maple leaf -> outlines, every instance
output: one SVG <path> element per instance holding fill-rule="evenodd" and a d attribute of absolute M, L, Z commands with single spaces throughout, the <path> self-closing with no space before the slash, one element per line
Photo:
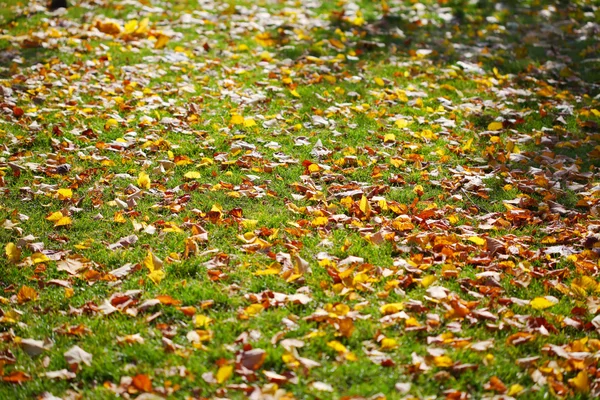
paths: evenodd
<path fill-rule="evenodd" d="M 17 294 L 17 300 L 19 304 L 23 303 L 37 300 L 38 296 L 38 293 L 32 288 L 28 286 L 24 285 L 19 289 L 19 291 Z"/>
<path fill-rule="evenodd" d="M 89 266 L 88 260 L 82 257 L 70 256 L 57 262 L 57 271 L 65 271 L 72 275 L 77 275 L 80 270 L 85 268 Z"/>

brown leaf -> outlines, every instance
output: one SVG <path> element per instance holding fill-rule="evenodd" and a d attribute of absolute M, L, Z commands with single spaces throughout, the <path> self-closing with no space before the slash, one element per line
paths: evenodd
<path fill-rule="evenodd" d="M 253 349 L 248 351 L 244 351 L 241 356 L 241 360 L 240 361 L 241 365 L 248 369 L 255 371 L 259 369 L 265 361 L 266 355 L 265 350 L 261 349 Z"/>
<path fill-rule="evenodd" d="M 24 285 L 20 289 L 17 295 L 17 300 L 19 304 L 21 304 L 29 301 L 33 301 L 37 300 L 38 296 L 38 293 L 32 288 Z"/>

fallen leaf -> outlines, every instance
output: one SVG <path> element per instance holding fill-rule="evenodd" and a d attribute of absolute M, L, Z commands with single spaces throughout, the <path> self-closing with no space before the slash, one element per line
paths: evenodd
<path fill-rule="evenodd" d="M 139 374 L 135 376 L 134 376 L 132 380 L 132 385 L 138 390 L 144 392 L 152 392 L 152 382 L 149 376 L 144 374 Z"/>
<path fill-rule="evenodd" d="M 19 304 L 25 303 L 31 301 L 35 301 L 38 297 L 38 293 L 32 288 L 28 286 L 25 285 L 20 288 L 18 293 L 17 294 L 17 300 Z"/>
<path fill-rule="evenodd" d="M 21 250 L 13 243 L 7 243 L 5 247 L 5 253 L 9 262 L 12 263 L 17 263 L 20 261 L 21 255 Z"/>
<path fill-rule="evenodd" d="M 545 296 L 547 297 L 537 297 L 534 299 L 530 301 L 530 303 L 531 307 L 537 310 L 542 310 L 553 306 L 558 303 L 558 300 L 550 296 Z"/>
<path fill-rule="evenodd" d="M 228 380 L 232 375 L 234 367 L 231 365 L 222 365 L 218 370 L 216 375 L 216 379 L 217 383 L 221 384 Z"/>
<path fill-rule="evenodd" d="M 503 127 L 503 126 L 502 122 L 500 122 L 494 121 L 496 122 L 492 122 L 488 125 L 487 129 L 491 131 L 497 131 L 502 129 Z"/>
<path fill-rule="evenodd" d="M 137 181 L 138 186 L 139 186 L 144 189 L 150 189 L 151 187 L 151 182 L 148 174 L 142 171 L 141 171 L 138 176 Z"/>
<path fill-rule="evenodd" d="M 14 384 L 20 384 L 28 381 L 31 380 L 31 376 L 21 371 L 13 371 L 9 374 L 4 376 L 2 376 L 2 380 L 9 383 Z"/>
<path fill-rule="evenodd" d="M 83 363 L 88 366 L 91 366 L 92 358 L 92 354 L 88 353 L 78 346 L 76 345 L 70 349 L 66 352 L 64 354 L 65 359 L 69 365 L 75 364 L 78 365 Z"/>

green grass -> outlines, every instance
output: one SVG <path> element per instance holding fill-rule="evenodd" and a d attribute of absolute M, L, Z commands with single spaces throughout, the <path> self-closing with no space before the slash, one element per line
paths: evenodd
<path fill-rule="evenodd" d="M 438 398 L 456 390 L 478 397 L 502 393 L 527 399 L 592 397 L 599 386 L 593 363 L 567 360 L 545 350 L 546 344 L 565 345 L 568 352 L 599 351 L 592 304 L 597 294 L 597 252 L 583 248 L 597 227 L 599 89 L 596 37 L 584 35 L 585 25 L 600 17 L 597 2 L 581 1 L 565 6 L 548 1 L 510 2 L 504 10 L 484 1 L 478 7 L 453 0 L 445 12 L 436 1 L 412 2 L 390 1 L 387 13 L 379 2 L 357 1 L 359 13 L 348 4 L 256 1 L 198 2 L 170 1 L 101 5 L 81 1 L 59 17 L 34 8 L 42 3 L 8 0 L 0 10 L 0 87 L 13 89 L 0 91 L 0 191 L 0 244 L 21 246 L 18 260 L 0 259 L 0 398 L 33 399 L 48 391 L 56 396 L 109 399 L 140 393 L 129 377 L 149 376 L 154 394 L 170 398 L 246 398 L 254 389 L 273 394 L 279 388 L 289 398 L 404 398 L 394 384 L 410 381 L 409 398 Z M 45 373 L 69 368 L 63 354 L 76 345 L 93 355 L 91 366 L 80 365 L 73 380 L 50 380 Z M 121 25 L 148 17 L 149 29 L 138 34 L 97 35 L 96 22 L 113 19 Z M 106 316 L 97 310 L 108 298 L 132 290 L 140 291 L 125 308 Z M 264 363 L 245 377 L 237 367 L 244 350 L 264 349 Z M 269 304 L 269 297 L 304 293 L 312 300 L 305 305 L 283 300 L 253 315 L 252 304 Z M 280 345 L 283 338 L 304 340 L 297 355 L 321 364 L 307 369 Z M 59 260 L 77 254 L 91 261 L 75 276 L 59 269 Z M 164 279 L 154 284 L 144 263 L 150 252 L 163 261 Z M 291 277 L 281 252 L 307 261 L 311 271 Z M 383 305 L 402 302 L 407 317 L 383 325 Z M 50 344 L 37 358 L 27 354 L 20 339 L 47 340 Z M 135 313 L 142 302 L 166 295 L 178 301 Z M 50 260 L 34 264 L 27 242 L 41 243 Z M 488 236 L 503 242 L 507 250 L 494 254 L 476 239 Z M 526 302 L 542 296 L 555 296 L 559 303 L 540 311 Z M 59 210 L 70 214 L 71 224 L 58 228 L 46 217 Z M 186 258 L 186 244 L 203 229 L 209 239 L 197 241 L 197 251 Z M 134 233 L 138 242 L 124 249 L 108 250 L 108 246 Z M 444 286 L 452 295 L 435 302 L 427 290 L 432 286 Z M 207 326 L 198 326 L 184 308 L 213 319 Z M 18 294 L 24 286 L 35 289 L 37 299 L 20 302 Z M 119 280 L 108 273 L 130 262 L 134 269 Z M 580 254 L 544 254 L 545 248 L 561 245 Z M 226 363 L 238 369 L 217 382 L 211 380 Z M 336 265 L 350 256 L 363 258 L 350 271 Z M 133 193 L 131 184 L 142 190 L 129 208 L 117 205 Z M 186 337 L 195 330 L 209 337 L 196 347 Z M 535 335 L 526 344 L 509 344 L 519 332 Z M 117 338 L 140 333 L 144 343 L 119 343 Z M 493 338 L 494 346 L 477 352 L 470 344 Z M 160 31 L 172 37 L 163 48 L 153 48 Z M 498 320 L 479 319 L 471 311 L 488 309 Z M 287 376 L 274 387 L 263 370 Z M 517 359 L 541 356 L 531 367 L 518 366 Z M 318 141 L 332 153 L 317 157 L 312 150 Z M 490 378 L 500 378 L 507 391 L 490 389 Z M 577 330 L 561 322 L 569 316 L 585 326 Z M 8 383 L 18 370 L 28 375 L 23 383 Z M 63 333 L 78 324 L 86 328 L 80 336 Z M 582 290 L 576 282 L 586 276 L 596 283 Z M 149 175 L 150 189 L 137 181 L 142 171 Z M 54 167 L 68 162 L 72 169 L 57 175 Z M 382 349 L 383 337 L 395 340 L 397 347 Z M 353 312 L 337 317 L 332 309 L 345 306 Z M 331 384 L 331 392 L 316 390 L 314 382 Z M 503 129 L 490 133 L 489 124 L 503 120 Z M 587 386 L 572 380 L 580 373 L 589 377 Z M 484 72 L 471 72 L 458 62 L 469 62 Z M 264 242 L 254 248 L 248 242 L 251 233 Z M 57 189 L 72 189 L 72 198 L 59 197 Z M 352 319 L 353 332 L 343 335 L 346 319 Z M 325 118 L 329 126 L 314 124 L 316 115 Z M 331 341 L 341 342 L 348 352 L 337 351 Z M 478 370 L 460 370 L 460 364 L 474 364 Z M 399 117 L 410 123 L 406 128 L 393 123 Z M 187 25 L 184 14 L 203 22 Z M 245 124 L 233 124 L 234 115 L 245 117 Z M 413 224 L 399 229 L 396 218 Z M 52 280 L 66 281 L 70 288 L 52 284 Z M 535 386 L 536 373 L 548 383 Z M 319 262 L 325 252 L 333 262 Z"/>

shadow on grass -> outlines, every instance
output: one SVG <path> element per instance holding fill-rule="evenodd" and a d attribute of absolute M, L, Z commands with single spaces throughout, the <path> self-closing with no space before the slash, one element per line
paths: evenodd
<path fill-rule="evenodd" d="M 431 10 L 440 18 L 436 24 L 426 22 L 432 15 L 418 14 L 408 1 L 388 10 L 383 17 L 379 7 L 379 16 L 367 18 L 365 24 L 353 25 L 343 9 L 330 12 L 330 26 L 313 32 L 314 41 L 295 46 L 283 45 L 278 49 L 281 58 L 303 61 L 308 56 L 334 56 L 353 50 L 359 60 L 344 66 L 349 72 L 358 74 L 369 66 L 387 64 L 412 71 L 417 75 L 423 74 L 424 65 L 431 65 L 437 69 L 460 68 L 483 80 L 496 79 L 495 90 L 516 90 L 522 92 L 505 95 L 504 100 L 512 111 L 503 115 L 505 140 L 523 148 L 524 162 L 509 160 L 509 154 L 501 161 L 490 155 L 489 164 L 515 172 L 521 169 L 533 175 L 537 168 L 553 175 L 562 165 L 580 168 L 578 173 L 556 174 L 563 189 L 586 181 L 599 162 L 588 155 L 598 143 L 588 135 L 599 129 L 593 121 L 582 122 L 572 116 L 573 105 L 600 94 L 600 36 L 597 22 L 600 11 L 592 2 L 544 1 L 533 2 L 508 0 L 503 3 L 485 0 L 472 5 L 470 1 L 455 0 L 442 7 L 433 5 Z M 467 119 L 472 129 L 483 133 L 499 112 L 493 106 L 489 111 L 484 108 L 482 112 L 470 114 Z M 552 196 L 557 202 L 571 203 L 563 190 L 557 189 Z M 536 136 L 531 142 L 518 142 L 528 135 Z M 286 44 L 286 38 L 279 33 L 282 44 Z M 436 83 L 435 72 L 428 77 Z M 344 35 L 343 48 L 338 42 Z"/>
<path fill-rule="evenodd" d="M 600 91 L 600 60 L 591 57 L 600 50 L 597 25 L 578 23 L 585 13 L 594 13 L 594 8 L 565 1 L 541 1 L 537 6 L 529 6 L 524 2 L 513 0 L 502 3 L 484 0 L 474 5 L 467 1 L 456 0 L 449 3 L 447 7 L 436 7 L 433 11 L 445 16 L 439 25 L 427 23 L 426 19 L 409 14 L 414 8 L 409 5 L 392 9 L 386 15 L 368 19 L 364 25 L 355 26 L 348 22 L 343 11 L 333 11 L 330 16 L 331 25 L 326 29 L 319 29 L 314 35 L 316 39 L 325 42 L 337 39 L 339 31 L 353 33 L 352 47 L 360 59 L 372 62 L 387 62 L 392 55 L 415 57 L 421 55 L 441 67 L 453 65 L 461 61 L 479 65 L 485 70 L 497 69 L 500 74 L 543 74 L 546 78 L 555 79 L 556 89 L 567 90 L 575 94 L 597 95 Z M 323 51 L 317 45 L 304 43 L 297 46 L 282 46 L 279 53 L 283 57 L 297 59 L 307 55 L 323 56 Z"/>

